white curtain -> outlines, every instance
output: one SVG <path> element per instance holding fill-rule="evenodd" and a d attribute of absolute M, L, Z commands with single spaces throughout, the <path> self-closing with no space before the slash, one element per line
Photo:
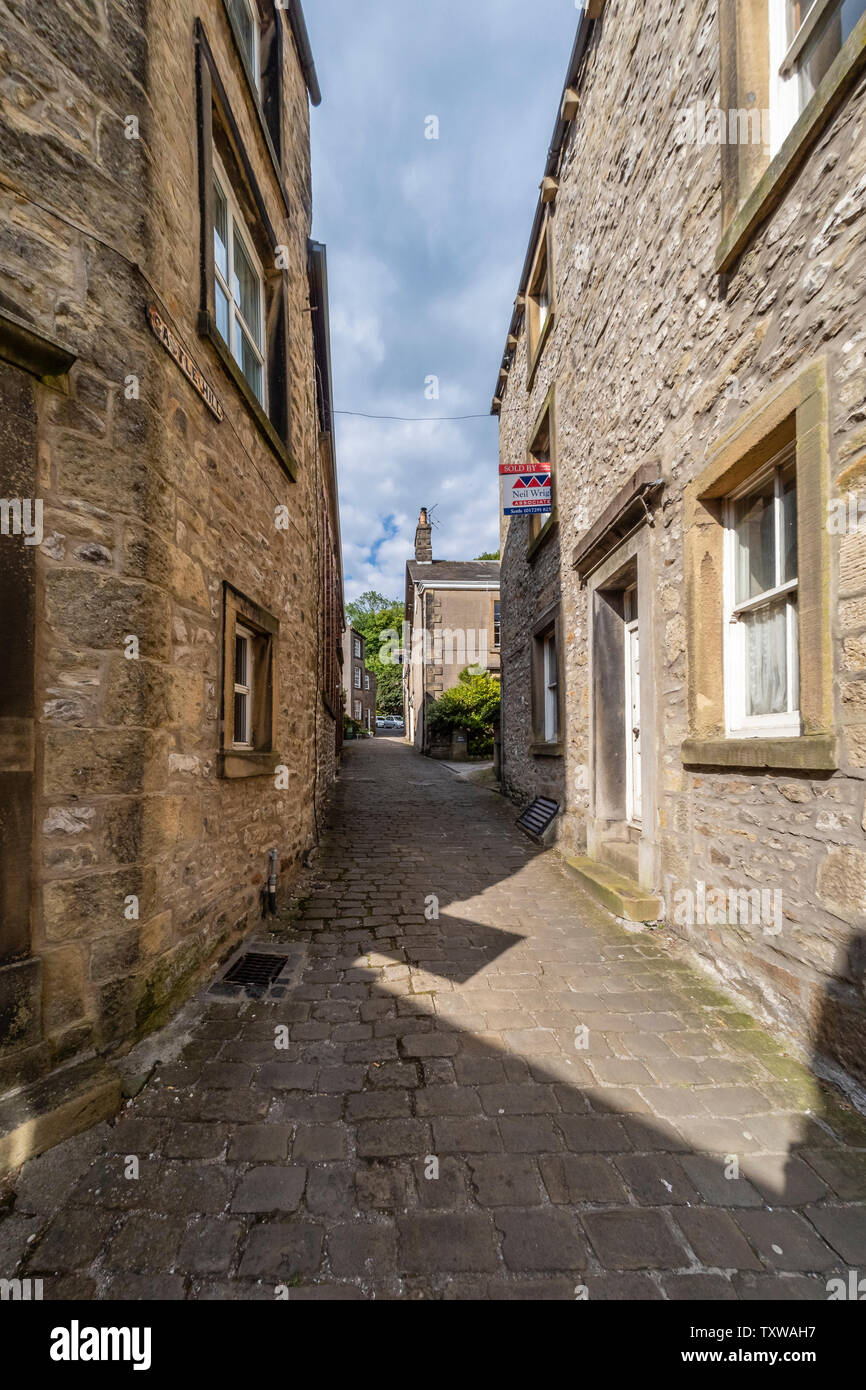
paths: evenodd
<path fill-rule="evenodd" d="M 752 716 L 784 712 L 787 708 L 787 604 L 781 603 L 746 615 L 744 619 L 746 631 L 747 715 Z"/>

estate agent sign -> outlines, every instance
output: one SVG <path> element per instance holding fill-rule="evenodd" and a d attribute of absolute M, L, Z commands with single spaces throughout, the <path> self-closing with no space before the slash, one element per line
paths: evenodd
<path fill-rule="evenodd" d="M 533 460 L 530 466 L 515 464 L 500 464 L 499 469 L 502 481 L 503 515 L 512 515 L 550 513 L 551 507 L 551 465 L 549 461 Z"/>

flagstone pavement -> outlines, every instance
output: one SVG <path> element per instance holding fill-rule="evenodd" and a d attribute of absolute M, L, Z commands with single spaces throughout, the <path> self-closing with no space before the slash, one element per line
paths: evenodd
<path fill-rule="evenodd" d="M 554 851 L 541 852 L 515 826 L 513 805 L 413 752 L 400 738 L 350 742 L 307 893 L 260 942 L 285 943 L 294 966 L 293 984 L 257 999 L 202 993 L 178 1059 L 161 1065 L 120 1116 L 26 1164 L 0 1225 L 0 1276 L 43 1278 L 45 1298 L 198 1299 L 827 1299 L 827 1279 L 866 1268 L 866 1121 L 684 960 L 665 931 L 627 932 L 588 900 Z"/>

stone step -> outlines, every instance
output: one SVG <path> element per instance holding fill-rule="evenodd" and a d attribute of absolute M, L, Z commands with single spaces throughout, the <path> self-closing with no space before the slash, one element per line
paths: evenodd
<path fill-rule="evenodd" d="M 23 1163 L 68 1138 L 115 1114 L 122 1103 L 120 1076 L 98 1060 L 81 1063 L 52 1074 L 24 1089 L 0 1098 L 0 1176 L 20 1168 Z"/>
<path fill-rule="evenodd" d="M 635 841 L 625 841 L 611 840 L 603 842 L 599 848 L 600 860 L 627 878 L 637 881 L 639 876 L 639 844 Z"/>
<path fill-rule="evenodd" d="M 585 857 L 566 857 L 566 865 L 577 877 L 585 889 L 610 912 L 628 921 L 639 922 L 651 922 L 660 920 L 664 915 L 664 905 L 661 897 L 642 889 L 636 881 L 618 872 L 610 866 Z"/>

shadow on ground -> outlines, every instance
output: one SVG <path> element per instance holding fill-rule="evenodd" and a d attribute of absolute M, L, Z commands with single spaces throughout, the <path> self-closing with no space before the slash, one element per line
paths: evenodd
<path fill-rule="evenodd" d="M 866 1265 L 866 1122 L 652 933 L 627 934 L 584 897 L 554 853 L 537 851 L 514 826 L 514 808 L 392 739 L 348 745 L 313 890 L 291 925 L 308 947 L 302 981 L 285 999 L 238 1002 L 202 996 L 200 1020 L 180 1062 L 166 1067 L 120 1118 L 26 1165 L 12 1211 L 0 1225 L 0 1274 L 42 1276 L 49 1298 L 275 1298 L 425 1298 L 826 1299 L 828 1278 Z"/>

